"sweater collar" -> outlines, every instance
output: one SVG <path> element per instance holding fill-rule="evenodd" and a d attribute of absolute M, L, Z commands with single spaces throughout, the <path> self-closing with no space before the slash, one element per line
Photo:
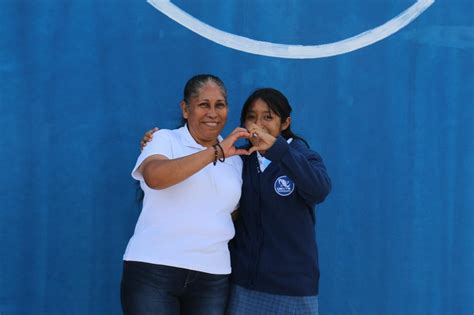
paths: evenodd
<path fill-rule="evenodd" d="M 263 156 L 257 151 L 256 150 L 257 155 L 257 159 L 259 164 L 260 170 L 262 172 L 270 165 L 271 161 L 272 160 L 267 159 Z M 289 138 L 288 140 L 287 138 L 287 143 L 291 143 L 293 140 L 293 138 Z"/>

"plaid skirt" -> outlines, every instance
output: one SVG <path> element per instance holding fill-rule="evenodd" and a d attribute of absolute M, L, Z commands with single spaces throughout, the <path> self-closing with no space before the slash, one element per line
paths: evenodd
<path fill-rule="evenodd" d="M 302 314 L 314 315 L 318 315 L 318 296 L 294 296 L 278 295 L 262 292 L 250 290 L 233 284 L 231 287 L 227 308 L 226 315 L 289 315 L 293 314 L 298 315 Z"/>

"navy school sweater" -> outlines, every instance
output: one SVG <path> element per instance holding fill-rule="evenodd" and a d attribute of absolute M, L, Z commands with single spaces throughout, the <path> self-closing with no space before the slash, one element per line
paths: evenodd
<path fill-rule="evenodd" d="M 232 282 L 248 289 L 275 294 L 297 296 L 318 295 L 319 276 L 318 255 L 315 231 L 315 205 L 324 201 L 331 188 L 331 182 L 321 158 L 317 153 L 309 149 L 303 141 L 295 138 L 289 145 L 281 135 L 265 154 L 265 158 L 272 161 L 264 172 L 260 172 L 256 153 L 243 157 L 243 185 L 238 218 L 235 223 L 236 235 L 230 244 L 232 267 Z"/>

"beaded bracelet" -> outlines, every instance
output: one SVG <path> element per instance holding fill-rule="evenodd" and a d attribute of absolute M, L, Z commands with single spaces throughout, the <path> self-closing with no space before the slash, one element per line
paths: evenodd
<path fill-rule="evenodd" d="M 214 158 L 213 165 L 215 166 L 217 162 L 218 158 L 218 152 L 217 147 L 216 145 L 212 145 L 212 146 L 214 150 Z"/>
<path fill-rule="evenodd" d="M 218 142 L 216 145 L 220 150 L 222 154 L 222 157 L 218 159 L 220 162 L 224 162 L 225 160 L 225 156 L 224 151 L 220 144 Z"/>
<path fill-rule="evenodd" d="M 217 161 L 224 162 L 225 160 L 225 155 L 222 147 L 217 143 L 212 146 L 214 149 L 214 158 L 213 165 L 215 166 L 217 163 Z M 222 156 L 223 157 L 219 158 L 218 149 L 217 149 L 218 147 L 222 154 Z"/>

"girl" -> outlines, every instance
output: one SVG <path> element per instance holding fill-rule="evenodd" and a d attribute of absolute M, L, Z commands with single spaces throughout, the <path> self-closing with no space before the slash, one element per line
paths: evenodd
<path fill-rule="evenodd" d="M 227 310 L 227 314 L 318 314 L 318 292 L 319 272 L 317 247 L 315 235 L 315 205 L 324 201 L 331 188 L 331 183 L 321 158 L 317 153 L 309 149 L 307 143 L 291 131 L 291 107 L 286 97 L 280 91 L 270 88 L 263 88 L 255 91 L 246 101 L 241 112 L 241 123 L 250 133 L 250 142 L 258 151 L 243 157 L 243 185 L 238 218 L 235 223 L 236 235 L 230 245 L 232 266 L 231 293 Z"/>

